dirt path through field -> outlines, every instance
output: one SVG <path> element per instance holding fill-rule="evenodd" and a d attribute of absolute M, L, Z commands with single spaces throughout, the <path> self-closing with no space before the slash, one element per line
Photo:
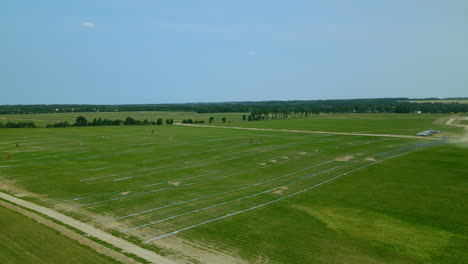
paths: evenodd
<path fill-rule="evenodd" d="M 90 235 L 121 249 L 126 252 L 134 254 L 152 263 L 164 264 L 175 263 L 173 261 L 163 257 L 153 252 L 140 247 L 127 241 L 112 235 L 104 231 L 87 224 L 74 219 L 53 210 L 18 198 L 2 192 L 0 192 L 0 198 L 21 206 L 43 214 L 82 231 Z"/>
<path fill-rule="evenodd" d="M 468 120 L 468 117 L 453 117 L 446 121 L 445 125 L 461 127 L 468 128 L 468 125 L 457 124 L 453 124 L 454 121 L 458 120 L 462 121 L 463 120 Z"/>
<path fill-rule="evenodd" d="M 44 225 L 57 231 L 61 234 L 74 240 L 83 245 L 87 246 L 91 248 L 97 252 L 110 257 L 122 263 L 141 263 L 129 257 L 128 257 L 121 253 L 106 247 L 75 232 L 71 230 L 66 227 L 53 222 L 50 220 L 39 215 L 21 208 L 17 206 L 0 200 L 0 206 L 16 212 L 36 221 L 37 222 Z"/>
<path fill-rule="evenodd" d="M 221 126 L 200 125 L 194 124 L 188 124 L 174 123 L 175 125 L 186 126 L 202 127 L 217 128 L 237 129 L 246 130 L 267 131 L 280 132 L 301 133 L 324 134 L 343 135 L 364 136 L 381 137 L 404 138 L 418 139 L 435 140 L 439 140 L 439 138 L 426 137 L 414 136 L 405 135 L 383 134 L 357 133 L 339 132 L 314 131 L 306 130 L 296 130 L 278 129 L 256 128 L 239 127 Z"/>

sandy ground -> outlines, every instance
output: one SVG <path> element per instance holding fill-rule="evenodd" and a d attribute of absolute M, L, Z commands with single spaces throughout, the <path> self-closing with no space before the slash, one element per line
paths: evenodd
<path fill-rule="evenodd" d="M 336 132 L 317 131 L 303 130 L 296 130 L 276 129 L 256 128 L 238 127 L 216 126 L 205 125 L 189 124 L 174 123 L 175 125 L 186 126 L 205 127 L 216 128 L 235 129 L 246 130 L 269 131 L 279 132 L 302 133 L 324 134 L 343 135 L 364 136 L 381 137 L 404 138 L 420 139 L 433 140 L 441 140 L 438 138 L 425 137 L 415 136 L 403 135 L 385 134 L 381 134 L 359 133 Z"/>
<path fill-rule="evenodd" d="M 8 209 L 19 213 L 25 215 L 25 216 L 34 220 L 39 223 L 51 228 L 57 231 L 61 234 L 70 238 L 78 242 L 83 245 L 87 246 L 91 248 L 97 252 L 110 257 L 120 262 L 125 263 L 140 263 L 131 258 L 128 257 L 121 253 L 115 251 L 102 245 L 95 242 L 63 226 L 53 222 L 39 215 L 23 209 L 15 205 L 0 201 L 0 205 Z"/>
<path fill-rule="evenodd" d="M 152 263 L 164 264 L 175 263 L 173 261 L 163 257 L 151 251 L 142 248 L 138 246 L 92 226 L 74 219 L 53 210 L 18 198 L 5 193 L 0 192 L 0 198 L 1 198 L 18 205 L 32 210 L 41 213 L 77 229 L 81 230 L 83 233 L 87 233 L 91 236 L 95 237 L 116 247 L 122 249 L 126 252 L 134 254 Z"/>

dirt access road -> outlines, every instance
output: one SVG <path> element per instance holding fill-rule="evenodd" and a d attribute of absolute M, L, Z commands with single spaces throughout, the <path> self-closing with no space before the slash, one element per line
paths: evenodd
<path fill-rule="evenodd" d="M 0 191 L 0 198 L 6 200 L 15 204 L 32 210 L 41 213 L 77 229 L 81 230 L 83 233 L 87 233 L 91 236 L 95 237 L 116 247 L 153 263 L 164 264 L 171 264 L 176 263 L 168 259 L 163 257 L 151 251 L 142 248 L 134 244 L 120 238 L 114 236 L 104 231 L 87 224 L 45 207 L 26 201 Z"/>
<path fill-rule="evenodd" d="M 468 117 L 452 117 L 454 118 L 450 118 L 445 124 L 445 125 L 461 127 L 468 128 L 468 125 L 455 124 L 452 122 L 457 121 L 468 120 Z"/>
<path fill-rule="evenodd" d="M 381 137 L 404 138 L 418 139 L 435 140 L 440 140 L 440 138 L 427 137 L 415 136 L 402 135 L 386 134 L 381 134 L 359 133 L 337 132 L 316 131 L 304 130 L 294 130 L 278 129 L 256 128 L 237 127 L 225 126 L 212 126 L 208 125 L 188 124 L 174 123 L 175 125 L 200 127 L 219 128 L 235 129 L 246 130 L 267 131 L 280 132 L 301 133 L 324 134 L 343 135 L 364 136 Z"/>
<path fill-rule="evenodd" d="M 61 234 L 74 240 L 81 244 L 89 247 L 101 254 L 108 256 L 122 263 L 137 264 L 141 263 L 123 254 L 89 239 L 78 233 L 62 225 L 56 223 L 40 215 L 24 209 L 13 204 L 4 201 L 0 199 L 0 206 L 7 209 L 21 214 L 29 218 L 34 220 L 39 223 L 51 228 L 57 231 Z"/>

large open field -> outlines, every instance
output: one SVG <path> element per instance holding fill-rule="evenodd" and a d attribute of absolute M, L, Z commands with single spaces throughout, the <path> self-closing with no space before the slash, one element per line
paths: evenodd
<path fill-rule="evenodd" d="M 184 119 L 201 120 L 208 122 L 210 117 L 214 117 L 216 122 L 221 122 L 221 120 L 224 116 L 229 121 L 241 121 L 243 113 L 206 113 L 184 112 L 145 111 L 139 112 L 88 112 L 66 113 L 33 114 L 20 114 L 0 115 L 0 122 L 6 123 L 7 122 L 33 122 L 37 125 L 42 126 L 49 124 L 66 121 L 72 124 L 78 116 L 83 116 L 91 122 L 94 118 L 110 119 L 113 120 L 118 119 L 125 120 L 126 117 L 131 117 L 138 120 L 142 120 L 147 119 L 151 121 L 155 121 L 159 118 L 164 120 L 168 119 L 172 119 L 176 122 L 180 122 Z"/>
<path fill-rule="evenodd" d="M 398 114 L 391 113 L 387 114 L 337 114 L 313 116 L 308 118 L 295 118 L 287 119 L 267 120 L 255 122 L 246 122 L 228 123 L 224 124 L 216 123 L 216 125 L 233 126 L 258 128 L 281 129 L 304 130 L 338 132 L 363 133 L 389 134 L 410 135 L 415 135 L 422 130 L 431 128 L 447 132 L 453 132 L 457 133 L 463 130 L 460 128 L 452 127 L 444 125 L 447 120 L 449 120 L 449 116 L 441 114 Z"/>
<path fill-rule="evenodd" d="M 0 129 L 0 177 L 2 189 L 28 200 L 53 209 L 132 241 L 181 263 L 399 263 L 464 263 L 468 261 L 467 196 L 468 149 L 463 146 L 440 140 L 367 136 L 297 133 L 163 125 L 159 126 L 84 127 L 38 129 Z M 412 135 L 429 127 L 458 134 L 462 128 L 445 126 L 438 115 L 359 114 L 297 119 L 232 123 L 233 126 L 363 133 Z"/>

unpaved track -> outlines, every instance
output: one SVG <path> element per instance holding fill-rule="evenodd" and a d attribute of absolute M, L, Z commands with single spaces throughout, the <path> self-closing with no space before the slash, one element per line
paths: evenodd
<path fill-rule="evenodd" d="M 163 257 L 151 251 L 142 248 L 123 239 L 114 236 L 104 231 L 85 223 L 79 221 L 48 208 L 26 201 L 0 191 L 0 198 L 1 198 L 18 205 L 32 210 L 41 213 L 86 233 L 123 250 L 126 252 L 134 254 L 152 263 L 165 264 L 171 264 L 176 262 Z"/>
<path fill-rule="evenodd" d="M 267 131 L 280 132 L 301 133 L 324 134 L 343 135 L 364 136 L 381 137 L 404 138 L 418 139 L 435 140 L 441 140 L 438 138 L 427 137 L 413 136 L 404 135 L 384 134 L 380 134 L 360 133 L 338 132 L 315 131 L 305 130 L 294 130 L 278 129 L 256 128 L 239 127 L 221 126 L 200 125 L 194 124 L 188 124 L 174 123 L 175 125 L 186 126 L 202 127 L 217 128 L 237 129 L 246 130 Z"/>
<path fill-rule="evenodd" d="M 91 240 L 77 233 L 62 225 L 57 224 L 46 218 L 30 211 L 28 211 L 17 206 L 0 200 L 0 206 L 4 207 L 10 210 L 14 211 L 34 220 L 39 223 L 51 228 L 59 232 L 59 233 L 72 239 L 83 245 L 87 246 L 91 248 L 97 252 L 110 257 L 122 263 L 127 263 L 136 264 L 140 263 L 135 260 L 109 248 Z"/>
<path fill-rule="evenodd" d="M 468 126 L 468 125 L 454 124 L 452 123 L 457 120 L 463 121 L 461 120 L 468 120 L 468 117 L 461 117 L 459 118 L 451 118 L 444 124 L 447 125 L 451 126 L 462 127 L 467 128 Z"/>

